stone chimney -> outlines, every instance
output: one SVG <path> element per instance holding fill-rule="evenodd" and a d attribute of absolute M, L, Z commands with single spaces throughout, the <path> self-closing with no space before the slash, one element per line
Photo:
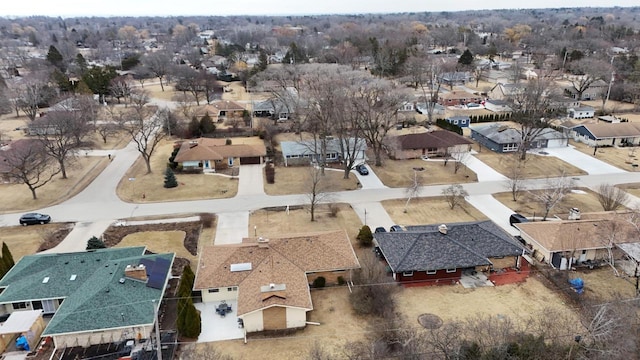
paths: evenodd
<path fill-rule="evenodd" d="M 125 277 L 128 278 L 140 281 L 146 282 L 148 278 L 145 265 L 141 264 L 137 265 L 127 265 L 125 269 Z"/>
<path fill-rule="evenodd" d="M 442 224 L 438 226 L 438 230 L 441 234 L 446 235 L 447 233 L 448 228 L 447 227 L 445 224 Z"/>

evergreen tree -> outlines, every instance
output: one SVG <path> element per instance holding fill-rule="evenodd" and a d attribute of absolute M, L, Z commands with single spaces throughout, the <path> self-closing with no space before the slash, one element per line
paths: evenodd
<path fill-rule="evenodd" d="M 98 238 L 94 236 L 87 241 L 86 251 L 87 250 L 89 250 L 106 248 L 106 246 L 103 241 Z"/>
<path fill-rule="evenodd" d="M 191 120 L 188 126 L 189 133 L 191 137 L 197 137 L 201 136 L 200 126 L 200 122 L 194 115 Z"/>
<path fill-rule="evenodd" d="M 458 61 L 458 63 L 465 66 L 469 66 L 473 64 L 474 57 L 472 53 L 468 50 L 470 49 L 466 49 L 460 57 Z"/>
<path fill-rule="evenodd" d="M 186 265 L 183 270 L 177 294 L 179 298 L 178 303 L 178 308 L 177 329 L 182 336 L 189 338 L 197 338 L 201 332 L 201 319 L 200 314 L 193 304 L 191 293 L 195 279 L 195 275 L 188 264 Z"/>
<path fill-rule="evenodd" d="M 359 244 L 364 247 L 368 247 L 372 245 L 373 237 L 373 235 L 369 226 L 367 225 L 363 225 L 365 226 L 362 226 L 356 238 Z"/>
<path fill-rule="evenodd" d="M 63 57 L 59 51 L 55 46 L 51 45 L 50 44 L 49 50 L 46 56 L 46 60 L 56 67 L 62 71 L 64 71 L 63 61 Z"/>
<path fill-rule="evenodd" d="M 200 132 L 202 135 L 211 134 L 215 131 L 216 128 L 211 117 L 210 117 L 208 113 L 207 113 L 201 118 L 200 122 L 199 127 Z"/>
<path fill-rule="evenodd" d="M 76 56 L 75 62 L 79 69 L 81 75 L 85 73 L 88 67 L 87 61 L 81 53 L 78 53 Z"/>
<path fill-rule="evenodd" d="M 164 187 L 167 188 L 174 188 L 178 186 L 178 183 L 174 173 L 171 167 L 167 167 L 165 171 L 164 182 Z"/>

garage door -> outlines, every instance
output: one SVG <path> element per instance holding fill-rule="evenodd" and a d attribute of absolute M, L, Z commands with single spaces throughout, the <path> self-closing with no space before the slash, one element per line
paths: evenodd
<path fill-rule="evenodd" d="M 256 164 L 260 164 L 260 157 L 258 156 L 256 157 L 241 157 L 240 159 L 240 163 L 241 165 Z"/>

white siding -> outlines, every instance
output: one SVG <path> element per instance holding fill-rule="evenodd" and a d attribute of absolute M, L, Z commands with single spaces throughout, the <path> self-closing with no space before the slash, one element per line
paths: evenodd
<path fill-rule="evenodd" d="M 247 332 L 255 332 L 264 330 L 263 315 L 262 311 L 258 311 L 242 316 L 244 327 Z"/>
<path fill-rule="evenodd" d="M 237 300 L 238 290 L 237 285 L 232 287 L 228 287 L 218 288 L 216 292 L 211 292 L 207 289 L 202 290 L 202 301 L 206 303 L 207 302 L 213 302 L 225 300 Z"/>
<path fill-rule="evenodd" d="M 82 346 L 86 347 L 90 345 L 111 343 L 125 339 L 143 339 L 148 338 L 152 330 L 152 325 L 147 326 L 130 327 L 126 328 L 103 331 L 82 333 L 71 334 L 56 336 L 52 337 L 57 348 L 78 346 Z"/>
<path fill-rule="evenodd" d="M 287 328 L 297 328 L 306 326 L 306 311 L 303 309 L 294 308 L 286 307 L 286 324 Z"/>

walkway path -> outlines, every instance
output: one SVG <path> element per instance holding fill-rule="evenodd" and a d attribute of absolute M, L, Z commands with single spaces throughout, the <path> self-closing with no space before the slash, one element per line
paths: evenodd
<path fill-rule="evenodd" d="M 488 181 L 502 181 L 507 180 L 507 178 L 474 156 L 472 156 L 478 152 L 472 151 L 464 165 L 476 174 L 479 182 Z"/>

